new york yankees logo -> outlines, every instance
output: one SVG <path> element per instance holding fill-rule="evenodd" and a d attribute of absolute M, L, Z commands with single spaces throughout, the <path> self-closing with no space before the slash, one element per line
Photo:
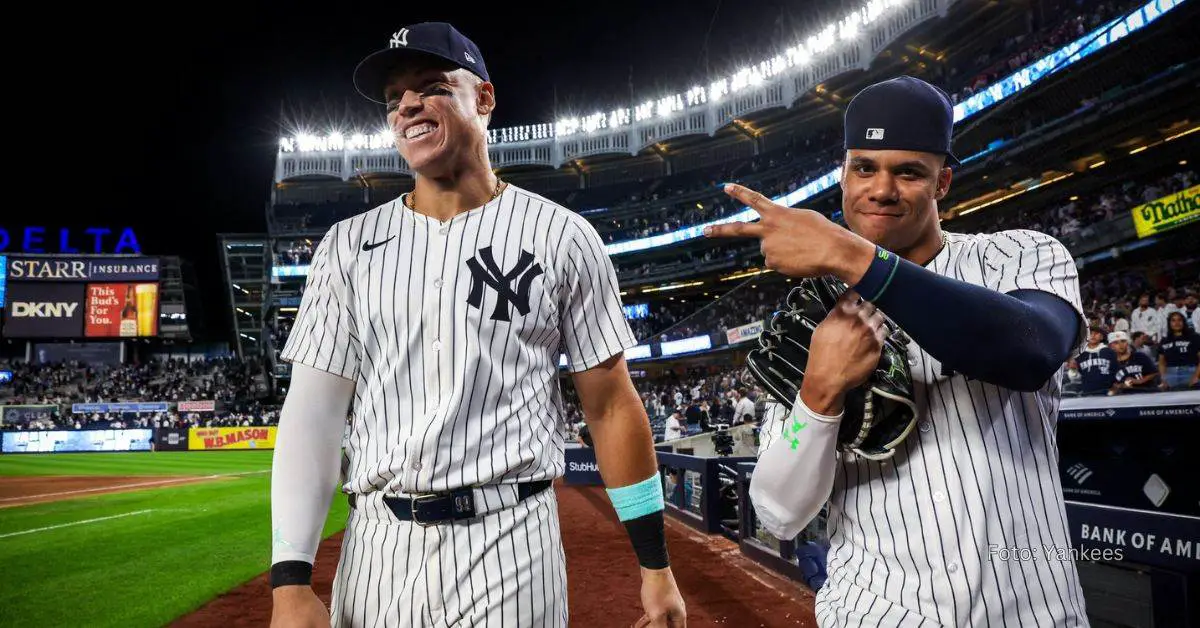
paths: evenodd
<path fill-rule="evenodd" d="M 522 316 L 529 313 L 529 292 L 532 280 L 544 272 L 540 264 L 534 262 L 534 255 L 530 252 L 522 250 L 521 255 L 513 269 L 505 273 L 497 266 L 492 254 L 492 246 L 479 249 L 477 256 L 465 261 L 473 276 L 467 303 L 477 309 L 481 309 L 485 284 L 497 292 L 497 302 L 491 316 L 492 321 L 510 321 L 509 305 L 513 305 Z M 515 278 L 517 285 L 515 292 L 511 284 Z"/>
<path fill-rule="evenodd" d="M 406 47 L 407 45 L 407 37 L 409 33 L 409 28 L 401 28 L 400 30 L 393 34 L 389 42 L 389 48 Z"/>

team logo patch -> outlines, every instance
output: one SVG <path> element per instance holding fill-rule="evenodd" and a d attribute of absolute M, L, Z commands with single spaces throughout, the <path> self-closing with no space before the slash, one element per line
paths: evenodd
<path fill-rule="evenodd" d="M 471 285 L 467 300 L 468 305 L 481 310 L 486 285 L 497 293 L 497 301 L 491 315 L 491 321 L 510 321 L 510 306 L 515 308 L 523 316 L 529 313 L 529 292 L 533 279 L 544 272 L 540 264 L 534 262 L 534 255 L 530 252 L 523 250 L 515 266 L 506 273 L 497 266 L 492 253 L 492 246 L 479 249 L 476 256 L 465 261 L 472 274 Z M 517 283 L 515 291 L 512 285 L 514 279 Z"/>
<path fill-rule="evenodd" d="M 476 63 L 476 60 L 471 56 L 469 52 L 464 51 L 464 56 L 467 61 L 471 63 Z"/>
<path fill-rule="evenodd" d="M 406 47 L 407 45 L 407 39 L 409 32 L 409 28 L 403 28 L 393 34 L 389 42 L 389 48 Z"/>
<path fill-rule="evenodd" d="M 868 140 L 880 140 L 884 139 L 885 129 L 881 128 L 869 128 L 866 130 L 866 134 L 865 138 Z"/>

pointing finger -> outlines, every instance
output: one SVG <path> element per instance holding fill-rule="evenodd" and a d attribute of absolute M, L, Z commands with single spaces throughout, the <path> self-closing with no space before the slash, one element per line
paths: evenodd
<path fill-rule="evenodd" d="M 773 211 L 780 209 L 782 208 L 760 193 L 740 185 L 732 184 L 726 184 L 724 190 L 727 195 L 755 209 L 762 217 Z"/>
<path fill-rule="evenodd" d="M 764 229 L 762 225 L 757 223 L 734 222 L 724 224 L 708 226 L 704 230 L 704 235 L 709 238 L 726 237 L 748 237 L 761 238 L 764 233 Z"/>

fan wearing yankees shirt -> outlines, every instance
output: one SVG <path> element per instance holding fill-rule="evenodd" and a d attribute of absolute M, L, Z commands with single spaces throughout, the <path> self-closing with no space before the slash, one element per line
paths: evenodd
<path fill-rule="evenodd" d="M 1078 370 L 1081 376 L 1080 395 L 1104 395 L 1111 389 L 1115 375 L 1117 355 L 1105 342 L 1105 336 L 1102 330 L 1094 328 L 1090 330 L 1088 342 L 1079 354 L 1070 360 L 1069 367 Z"/>
<path fill-rule="evenodd" d="M 553 481 L 563 475 L 565 420 L 558 366 L 564 352 L 608 494 L 635 550 L 619 569 L 640 565 L 642 614 L 637 626 L 682 627 L 687 615 L 669 566 L 663 519 L 663 497 L 649 421 L 628 373 L 622 352 L 638 344 L 623 315 L 615 270 L 595 229 L 576 213 L 498 179 L 488 161 L 486 129 L 498 101 L 478 47 L 448 23 L 420 23 L 393 32 L 387 47 L 365 58 L 354 71 L 354 85 L 366 98 L 384 105 L 398 151 L 415 176 L 413 192 L 332 226 L 314 252 L 305 292 L 282 358 L 293 363 L 292 383 L 281 414 L 272 472 L 272 626 L 567 626 L 567 577 Z M 343 421 L 348 407 L 354 408 L 340 486 L 351 504 L 332 592 L 332 609 L 326 609 L 310 587 L 312 564 L 338 472 Z"/>
<path fill-rule="evenodd" d="M 1160 344 L 1159 369 L 1163 376 L 1160 387 L 1166 390 L 1184 390 L 1196 386 L 1200 379 L 1200 336 L 1190 328 L 1183 312 L 1175 311 L 1166 316 L 1168 329 Z"/>
<path fill-rule="evenodd" d="M 942 232 L 937 203 L 947 195 L 957 161 L 951 151 L 953 107 L 945 92 L 921 80 L 905 76 L 868 86 L 852 99 L 845 110 L 845 158 L 840 181 L 847 231 L 815 211 L 785 207 L 743 187 L 730 184 L 726 193 L 757 211 L 758 222 L 721 224 L 705 230 L 710 237 L 757 237 L 767 267 L 791 277 L 833 276 L 851 287 L 812 333 L 804 376 L 791 413 L 773 402 L 763 421 L 758 462 L 753 472 L 749 495 L 760 523 L 778 538 L 792 540 L 828 504 L 828 578 L 815 597 L 819 626 L 1087 626 L 1085 603 L 1074 561 L 1058 467 L 1056 428 L 1063 364 L 1083 345 L 1085 324 L 1075 263 L 1065 247 L 1050 236 L 1025 229 L 973 235 Z M 913 339 L 907 346 L 918 424 L 887 461 L 873 461 L 839 449 L 837 440 L 848 392 L 865 383 L 878 366 L 885 337 L 884 313 Z M 1001 549 L 1039 557 L 1028 561 L 1002 561 Z"/>
<path fill-rule="evenodd" d="M 1109 394 L 1114 395 L 1123 393 L 1152 392 L 1157 388 L 1158 371 L 1155 361 L 1144 353 L 1133 348 L 1129 335 L 1123 332 L 1114 332 L 1109 334 L 1108 341 L 1116 355 L 1116 360 L 1114 364 L 1114 380 L 1111 386 Z"/>

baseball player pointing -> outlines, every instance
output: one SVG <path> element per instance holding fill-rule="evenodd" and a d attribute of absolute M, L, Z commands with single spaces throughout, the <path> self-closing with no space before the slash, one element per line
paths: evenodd
<path fill-rule="evenodd" d="M 623 316 L 616 276 L 596 231 L 577 214 L 495 177 L 489 164 L 485 132 L 497 99 L 478 47 L 447 23 L 422 23 L 393 32 L 387 48 L 366 58 L 354 72 L 357 89 L 383 105 L 400 154 L 415 173 L 415 191 L 333 226 L 315 250 L 297 320 L 281 356 L 293 363 L 292 385 L 282 411 L 273 468 L 272 491 L 274 626 L 566 626 L 568 619 L 566 571 L 552 481 L 563 474 L 563 413 L 558 377 L 560 354 L 565 352 L 612 504 L 629 533 L 641 570 L 643 615 L 638 626 L 684 626 L 685 609 L 669 567 L 664 535 L 663 498 L 648 419 L 628 374 L 622 351 L 637 344 Z M 349 408 L 353 408 L 341 481 L 351 507 L 328 611 L 310 588 L 312 564 L 339 472 L 339 452 Z"/>
<path fill-rule="evenodd" d="M 867 87 L 850 102 L 845 115 L 845 162 L 840 180 L 847 231 L 813 211 L 782 207 L 747 189 L 731 185 L 727 193 L 759 211 L 758 223 L 713 226 L 710 237 L 747 236 L 759 238 L 767 266 L 792 277 L 835 276 L 852 288 L 813 333 L 805 375 L 791 414 L 776 405 L 765 420 L 763 445 L 750 489 L 757 515 L 765 527 L 780 538 L 791 539 L 829 502 L 828 579 L 817 595 L 816 612 L 821 626 L 1079 626 L 1087 623 L 1082 592 L 1073 561 L 1057 465 L 1056 430 L 1061 365 L 1082 343 L 1084 326 L 1075 263 L 1062 245 L 1047 235 L 1022 229 L 981 236 L 941 231 L 936 205 L 948 192 L 956 159 L 951 152 L 952 108 L 944 92 L 915 78 L 902 77 Z M 882 311 L 913 339 L 907 349 L 920 421 L 889 461 L 873 461 L 835 447 L 847 392 L 864 383 L 878 364 L 884 335 Z"/>

